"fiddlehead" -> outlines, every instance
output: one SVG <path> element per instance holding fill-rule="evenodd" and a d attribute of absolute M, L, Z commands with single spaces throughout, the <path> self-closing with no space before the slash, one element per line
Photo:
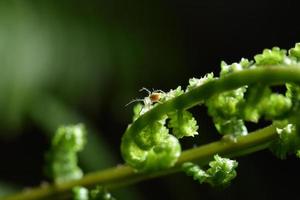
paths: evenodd
<path fill-rule="evenodd" d="M 174 165 L 181 152 L 181 148 L 178 139 L 172 135 L 168 134 L 168 130 L 165 126 L 166 119 L 162 119 L 149 124 L 143 131 L 142 129 L 142 133 L 134 137 L 127 132 L 125 134 L 122 139 L 121 151 L 124 158 L 129 164 L 137 169 L 145 171 L 162 169 Z"/>
<path fill-rule="evenodd" d="M 239 63 L 227 64 L 223 61 L 221 64 L 220 78 L 214 77 L 212 73 L 208 74 L 204 77 L 199 79 L 195 78 L 190 79 L 189 84 L 184 92 L 181 87 L 166 93 L 161 93 L 161 101 L 145 105 L 140 104 L 134 108 L 135 112 L 134 122 L 128 127 L 123 137 L 121 147 L 121 151 L 126 163 L 140 171 L 158 170 L 162 168 L 173 166 L 181 151 L 179 143 L 177 139 L 187 136 L 193 136 L 198 134 L 197 130 L 198 126 L 196 121 L 187 109 L 198 105 L 205 104 L 208 108 L 208 113 L 213 119 L 217 131 L 223 135 L 229 135 L 233 137 L 243 136 L 248 134 L 245 121 L 257 122 L 263 117 L 269 121 L 274 121 L 291 120 L 290 116 L 290 112 L 298 103 L 293 98 L 299 99 L 295 95 L 299 89 L 297 84 L 287 84 L 287 93 L 286 95 L 273 92 L 269 85 L 276 84 L 280 80 L 279 76 L 261 78 L 270 70 L 275 74 L 277 68 L 299 68 L 299 57 L 300 47 L 298 43 L 294 48 L 290 49 L 288 56 L 286 50 L 279 49 L 277 46 L 272 49 L 265 49 L 262 53 L 255 56 L 254 60 L 242 59 Z M 168 126 L 165 125 L 168 119 Z M 167 145 L 169 140 L 171 145 Z M 170 147 L 174 148 L 173 152 Z M 170 159 L 167 159 L 169 154 Z"/>
<path fill-rule="evenodd" d="M 134 116 L 133 123 L 129 125 L 123 137 L 121 146 L 122 154 L 128 166 L 119 166 L 93 174 L 88 175 L 80 180 L 60 184 L 48 187 L 32 189 L 30 193 L 24 192 L 13 196 L 8 200 L 23 199 L 36 199 L 50 196 L 64 192 L 77 185 L 89 186 L 100 183 L 105 185 L 108 189 L 113 189 L 151 178 L 164 175 L 178 171 L 182 164 L 189 161 L 197 162 L 199 166 L 189 163 L 184 166 L 192 171 L 187 172 L 198 180 L 207 180 L 208 172 L 201 169 L 216 154 L 228 157 L 241 156 L 268 148 L 276 155 L 284 159 L 287 155 L 296 153 L 300 157 L 299 121 L 300 79 L 300 44 L 296 44 L 296 46 L 288 51 L 283 51 L 278 48 L 264 51 L 260 56 L 256 56 L 252 62 L 242 59 L 240 63 L 229 65 L 223 62 L 220 78 L 214 77 L 212 73 L 202 78 L 191 78 L 185 91 L 180 87 L 167 93 L 159 91 L 159 102 L 156 97 L 151 99 L 150 93 L 144 104 L 139 104 L 134 107 Z M 185 134 L 180 128 L 179 121 L 176 113 L 187 113 L 190 108 L 199 105 L 212 105 L 210 114 L 213 118 L 218 131 L 223 135 L 228 135 L 235 140 L 224 139 L 184 151 L 179 158 L 181 148 L 177 138 L 169 133 L 180 130 L 178 136 L 192 136 L 196 134 Z M 244 121 L 257 122 L 262 118 L 273 124 L 269 126 L 244 135 L 245 125 Z M 197 125 L 188 113 L 185 120 L 181 120 L 193 128 L 183 128 L 195 133 Z M 273 92 L 272 85 L 286 85 L 286 94 Z M 137 170 L 142 171 L 159 170 L 167 167 L 173 167 L 155 172 L 135 174 Z M 227 114 L 230 123 L 223 123 L 226 119 Z M 217 182 L 226 181 L 226 176 Z M 236 172 L 232 172 L 230 177 L 234 177 Z M 218 171 L 211 170 L 211 174 Z M 222 125 L 219 129 L 218 122 Z"/>
<path fill-rule="evenodd" d="M 235 169 L 238 165 L 238 164 L 235 160 L 231 160 L 226 158 L 223 158 L 218 155 L 214 155 L 214 161 L 209 162 L 209 168 L 205 171 L 195 164 L 190 162 L 187 162 L 182 165 L 182 170 L 189 176 L 193 176 L 193 179 L 199 181 L 200 183 L 204 183 L 204 182 L 208 183 L 213 186 L 223 187 L 229 185 L 231 181 L 235 178 L 237 173 L 236 173 Z"/>
<path fill-rule="evenodd" d="M 78 160 L 77 157 L 77 153 L 82 150 L 86 142 L 86 131 L 82 123 L 77 125 L 69 126 L 62 126 L 58 128 L 52 140 L 51 147 L 49 151 L 46 155 L 46 173 L 49 177 L 49 178 L 53 179 L 55 183 L 60 183 L 81 178 L 83 174 L 81 170 L 77 165 Z"/>
<path fill-rule="evenodd" d="M 180 138 L 188 136 L 192 136 L 198 135 L 197 129 L 198 131 L 198 126 L 196 121 L 190 112 L 189 112 L 185 110 L 178 110 L 174 112 L 169 114 L 168 116 L 170 117 L 169 128 L 172 128 L 172 133 L 178 138 Z"/>

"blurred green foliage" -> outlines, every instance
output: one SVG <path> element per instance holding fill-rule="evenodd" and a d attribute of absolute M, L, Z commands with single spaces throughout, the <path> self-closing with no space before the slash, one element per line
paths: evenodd
<path fill-rule="evenodd" d="M 137 95 L 136 91 L 143 86 L 152 85 L 159 80 L 163 81 L 164 72 L 171 71 L 175 78 L 181 74 L 176 71 L 172 71 L 173 67 L 180 66 L 179 54 L 172 28 L 162 26 L 166 22 L 172 22 L 169 13 L 165 12 L 163 5 L 158 7 L 145 1 L 135 2 L 136 6 L 129 6 L 129 2 L 93 1 L 86 2 L 76 1 L 28 1 L 6 0 L 0 2 L 0 127 L 0 139 L 13 139 L 20 136 L 28 123 L 37 128 L 49 138 L 59 125 L 82 122 L 87 125 L 88 133 L 88 145 L 80 155 L 80 162 L 86 172 L 112 166 L 121 162 L 118 158 L 119 147 L 108 143 L 113 138 L 120 138 L 130 115 L 131 109 L 125 109 L 124 105 Z M 148 7 L 147 3 L 152 8 L 148 10 L 141 10 L 139 6 Z M 103 119 L 112 120 L 108 123 L 99 121 Z M 1 191 L 7 187 L 0 185 Z M 134 197 L 128 194 L 129 199 Z M 101 126 L 106 123 L 106 127 Z"/>
<path fill-rule="evenodd" d="M 140 3 L 135 7 L 128 7 L 128 10 L 122 10 L 122 5 L 127 3 L 92 2 L 88 4 L 82 3 L 76 1 L 71 3 L 67 1 L 45 1 L 41 2 L 27 1 L 1 1 L 0 6 L 0 95 L 0 122 L 3 128 L 10 130 L 2 133 L 12 135 L 12 129 L 17 133 L 24 123 L 24 119 L 36 111 L 35 106 L 42 103 L 44 108 L 48 106 L 45 102 L 52 104 L 51 100 L 58 101 L 73 108 L 92 112 L 109 99 L 112 103 L 117 103 L 117 106 L 109 105 L 116 115 L 124 116 L 120 110 L 133 96 L 132 92 L 146 83 L 153 83 L 163 77 L 163 73 L 157 73 L 158 69 L 162 72 L 167 71 L 179 65 L 178 58 L 174 58 L 174 53 L 179 50 L 173 47 L 171 35 L 165 34 L 171 27 L 161 28 L 162 21 L 170 21 L 170 19 L 161 20 L 160 17 L 169 14 L 158 10 L 154 17 L 149 11 L 141 11 L 138 7 Z M 138 18 L 133 14 L 139 14 L 144 13 Z M 178 71 L 173 73 L 178 75 Z"/>
<path fill-rule="evenodd" d="M 0 98 L 1 108 L 1 122 L 10 129 L 19 129 L 24 121 L 24 117 L 32 111 L 32 106 L 41 100 L 42 95 L 46 94 L 50 94 L 60 98 L 73 105 L 79 104 L 86 100 L 89 103 L 95 103 L 99 98 L 105 77 L 108 77 L 109 65 L 109 58 L 107 50 L 106 33 L 98 30 L 102 27 L 91 26 L 93 24 L 80 23 L 76 23 L 76 20 L 69 16 L 61 10 L 56 10 L 60 5 L 51 5 L 51 3 L 38 3 L 39 5 L 17 1 L 3 1 L 0 7 L 0 57 L 1 69 L 0 90 L 2 94 Z"/>

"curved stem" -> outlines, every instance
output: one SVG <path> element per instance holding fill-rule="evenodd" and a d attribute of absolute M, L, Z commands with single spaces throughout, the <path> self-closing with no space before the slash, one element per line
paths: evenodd
<path fill-rule="evenodd" d="M 88 174 L 79 180 L 57 185 L 42 186 L 37 188 L 29 189 L 13 196 L 5 198 L 3 200 L 29 200 L 52 199 L 58 199 L 58 195 L 68 195 L 70 190 L 75 186 L 79 185 L 88 187 L 97 184 L 105 185 L 110 190 L 112 190 L 152 178 L 163 176 L 180 171 L 181 164 L 188 161 L 196 162 L 201 165 L 205 165 L 212 159 L 213 155 L 217 154 L 228 157 L 232 157 L 241 156 L 267 148 L 272 140 L 278 137 L 274 126 L 270 126 L 254 132 L 246 136 L 238 137 L 236 142 L 232 142 L 227 140 L 222 140 L 198 147 L 193 149 L 187 150 L 183 152 L 175 166 L 171 168 L 156 172 L 148 173 L 136 173 L 131 167 L 124 165 L 119 166 L 105 170 Z"/>
<path fill-rule="evenodd" d="M 62 195 L 67 193 L 73 187 L 77 185 L 87 186 L 88 187 L 97 184 L 105 185 L 109 190 L 114 189 L 148 179 L 169 174 L 179 171 L 182 163 L 188 161 L 196 161 L 203 165 L 209 162 L 214 154 L 219 154 L 223 156 L 232 157 L 239 156 L 258 151 L 262 149 L 267 148 L 272 141 L 277 135 L 274 126 L 270 126 L 242 137 L 237 138 L 237 142 L 231 142 L 223 140 L 205 145 L 192 149 L 183 152 L 175 166 L 169 169 L 151 173 L 135 173 L 133 169 L 124 165 L 102 171 L 91 173 L 79 180 L 57 185 L 51 185 L 32 189 L 10 197 L 4 198 L 4 200 L 26 200 L 49 199 L 58 199 L 56 195 Z M 180 110 L 190 108 L 196 105 L 214 95 L 229 90 L 256 83 L 261 83 L 267 85 L 277 84 L 289 82 L 300 82 L 300 66 L 281 66 L 250 69 L 237 72 L 222 78 L 208 82 L 184 94 L 164 103 L 158 105 L 137 119 L 127 130 L 133 134 L 137 134 L 148 124 L 166 113 L 176 109 Z"/>
<path fill-rule="evenodd" d="M 259 68 L 249 69 L 233 73 L 222 78 L 210 81 L 186 93 L 156 106 L 149 111 L 138 118 L 127 130 L 128 134 L 133 136 L 140 133 L 149 123 L 154 121 L 158 119 L 162 116 L 175 110 L 181 110 L 188 109 L 195 106 L 214 95 L 230 90 L 231 90 L 247 85 L 255 84 L 260 83 L 263 85 L 268 85 L 281 84 L 289 82 L 296 82 L 300 83 L 300 65 L 287 66 L 261 67 Z"/>

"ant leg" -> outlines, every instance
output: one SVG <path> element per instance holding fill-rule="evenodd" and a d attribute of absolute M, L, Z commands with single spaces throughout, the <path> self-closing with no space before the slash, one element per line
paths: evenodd
<path fill-rule="evenodd" d="M 146 91 L 148 94 L 149 96 L 151 94 L 151 91 L 148 89 L 144 87 L 138 91 L 141 91 L 139 92 Z"/>
<path fill-rule="evenodd" d="M 142 107 L 139 112 L 138 116 L 141 116 L 142 110 L 143 112 L 144 107 Z"/>
<path fill-rule="evenodd" d="M 135 102 L 144 101 L 144 99 L 134 99 L 132 100 L 128 103 L 124 106 L 126 107 L 131 104 Z"/>
<path fill-rule="evenodd" d="M 159 100 L 155 103 L 162 104 L 163 102 Z"/>

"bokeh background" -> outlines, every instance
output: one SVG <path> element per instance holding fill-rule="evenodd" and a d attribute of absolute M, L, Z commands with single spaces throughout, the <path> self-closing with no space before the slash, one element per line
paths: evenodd
<path fill-rule="evenodd" d="M 0 196 L 18 191 L 25 187 L 37 186 L 46 179 L 43 173 L 44 153 L 49 147 L 49 139 L 59 125 L 84 122 L 89 130 L 89 141 L 87 147 L 80 155 L 80 164 L 86 173 L 113 166 L 123 162 L 119 152 L 120 139 L 132 115 L 132 106 L 124 107 L 132 98 L 142 97 L 147 94 L 137 92 L 143 87 L 165 90 L 186 85 L 190 77 L 200 77 L 211 71 L 218 73 L 221 60 L 231 63 L 239 61 L 243 57 L 251 59 L 264 48 L 278 46 L 288 49 L 300 40 L 299 4 L 296 0 L 275 1 L 175 0 L 143 0 L 33 1 L 5 0 L 0 2 Z M 239 159 L 238 176 L 229 188 L 222 190 L 213 189 L 206 185 L 200 185 L 182 173 L 144 182 L 113 193 L 119 199 L 172 199 L 176 200 L 187 199 L 276 199 L 280 197 L 289 198 L 299 194 L 298 187 L 294 182 L 300 179 L 300 161 L 291 156 L 286 161 L 280 161 L 267 150 Z M 217 139 L 216 131 L 204 108 L 193 110 L 199 124 L 201 134 L 193 140 L 187 138 L 183 142 L 183 147 L 187 148 Z"/>

